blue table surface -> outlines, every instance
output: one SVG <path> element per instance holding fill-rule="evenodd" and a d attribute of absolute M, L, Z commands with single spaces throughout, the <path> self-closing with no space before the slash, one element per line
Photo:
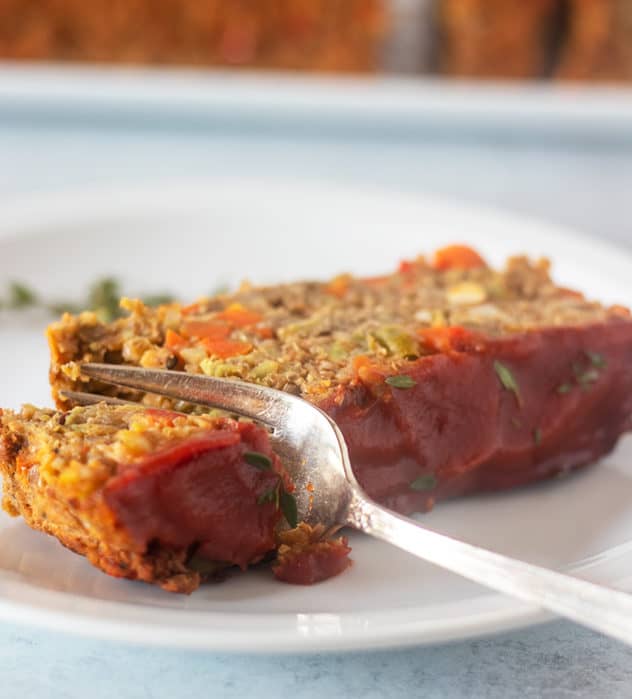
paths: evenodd
<path fill-rule="evenodd" d="M 495 137 L 494 133 L 462 135 L 446 131 L 424 134 L 423 130 L 404 139 L 388 133 L 378 136 L 328 133 L 259 132 L 253 127 L 246 133 L 225 123 L 192 129 L 177 123 L 150 127 L 141 123 L 91 124 L 76 120 L 20 119 L 5 115 L 0 104 L 0 204 L 23 194 L 66 190 L 72 188 L 222 174 L 294 177 L 355 185 L 370 184 L 405 192 L 428 192 L 494 205 L 573 226 L 583 231 L 632 247 L 632 144 L 548 138 L 545 143 L 527 135 Z M 632 696 L 632 649 L 561 620 L 541 626 L 486 639 L 434 647 L 355 654 L 271 657 L 216 654 L 136 647 L 72 637 L 22 626 L 0 624 L 0 697 L 122 697 L 129 698 L 222 696 L 227 697 L 367 697 L 602 697 L 606 699 Z"/>

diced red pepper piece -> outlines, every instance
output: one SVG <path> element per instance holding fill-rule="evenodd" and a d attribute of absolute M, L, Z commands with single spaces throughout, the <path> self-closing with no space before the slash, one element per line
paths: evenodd
<path fill-rule="evenodd" d="M 414 261 L 406 260 L 402 260 L 398 266 L 398 270 L 399 274 L 405 275 L 409 274 L 413 272 L 417 269 L 417 265 Z"/>
<path fill-rule="evenodd" d="M 482 350 L 484 347 L 483 339 L 475 333 L 471 332 L 460 326 L 452 327 L 422 328 L 417 332 L 425 350 L 432 352 L 443 353 L 454 351 L 459 352 L 477 350 Z"/>
<path fill-rule="evenodd" d="M 487 266 L 485 261 L 475 250 L 468 246 L 462 245 L 452 245 L 440 249 L 435 252 L 433 263 L 433 267 L 438 270 L 444 270 L 456 268 L 467 269 L 483 267 Z"/>

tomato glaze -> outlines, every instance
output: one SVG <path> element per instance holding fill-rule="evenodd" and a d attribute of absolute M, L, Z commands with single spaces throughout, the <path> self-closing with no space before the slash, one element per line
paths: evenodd
<path fill-rule="evenodd" d="M 319 404 L 338 424 L 346 439 L 355 475 L 370 497 L 404 514 L 429 510 L 436 500 L 472 492 L 506 489 L 555 476 L 593 462 L 611 450 L 622 433 L 632 428 L 632 322 L 623 320 L 589 326 L 544 329 L 461 347 L 457 344 L 443 353 L 432 354 L 410 362 L 400 371 L 415 382 L 409 388 L 398 388 L 376 380 L 374 372 L 365 372 L 368 382 L 359 377 Z M 503 378 L 510 386 L 515 381 L 516 391 L 503 384 Z"/>
<path fill-rule="evenodd" d="M 283 472 L 280 461 L 272 452 L 267 432 L 254 424 L 226 420 L 221 428 L 186 440 L 170 448 L 148 456 L 136 463 L 121 465 L 115 478 L 104 489 L 104 500 L 113 513 L 119 526 L 123 528 L 142 552 L 152 542 L 177 549 L 196 547 L 196 556 L 237 565 L 244 568 L 275 548 L 275 528 L 282 516 L 273 500 L 261 501 L 262 496 L 278 485 Z M 268 457 L 271 463 L 270 469 L 257 468 L 243 458 L 247 452 L 257 452 Z"/>
<path fill-rule="evenodd" d="M 280 557 L 278 563 L 273 566 L 273 572 L 277 579 L 293 584 L 310 585 L 338 575 L 352 564 L 348 556 L 351 550 L 345 537 L 339 539 L 311 544 L 301 550 L 291 551 Z"/>

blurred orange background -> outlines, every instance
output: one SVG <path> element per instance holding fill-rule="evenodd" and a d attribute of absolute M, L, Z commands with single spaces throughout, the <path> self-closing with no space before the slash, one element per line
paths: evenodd
<path fill-rule="evenodd" d="M 632 0 L 385 0 L 159 0 L 0 0 L 0 59 L 233 67 L 356 73 L 372 73 L 391 70 L 476 78 L 566 79 L 617 81 L 632 79 Z"/>

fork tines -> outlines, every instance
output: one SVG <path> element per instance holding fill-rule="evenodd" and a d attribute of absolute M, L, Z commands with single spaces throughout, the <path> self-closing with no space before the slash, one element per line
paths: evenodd
<path fill-rule="evenodd" d="M 265 422 L 271 404 L 276 398 L 277 391 L 264 387 L 232 379 L 223 379 L 169 370 L 149 369 L 127 366 L 92 363 L 87 363 L 80 366 L 82 374 L 98 381 L 165 396 L 177 400 L 222 409 Z M 80 399 L 95 401 L 96 394 L 84 393 L 64 392 L 74 401 L 74 395 L 79 395 Z M 99 399 L 111 402 L 107 396 Z"/>

